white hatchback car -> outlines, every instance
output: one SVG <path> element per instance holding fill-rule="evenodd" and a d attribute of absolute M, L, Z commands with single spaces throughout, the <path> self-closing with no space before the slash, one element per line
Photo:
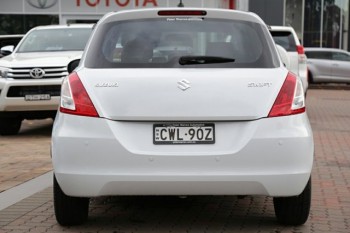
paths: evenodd
<path fill-rule="evenodd" d="M 289 56 L 290 60 L 289 67 L 288 67 L 290 71 L 299 76 L 301 80 L 303 85 L 304 91 L 306 94 L 308 87 L 308 75 L 307 58 L 304 51 L 304 47 L 300 43 L 299 39 L 295 31 L 292 27 L 286 26 L 270 26 L 270 31 L 276 44 L 282 46 L 287 52 Z"/>
<path fill-rule="evenodd" d="M 314 149 L 313 138 L 305 108 L 305 102 L 301 81 L 286 69 L 279 57 L 273 40 L 264 22 L 256 14 L 237 11 L 215 9 L 159 8 L 117 12 L 108 14 L 99 21 L 88 43 L 79 66 L 63 81 L 60 108 L 55 121 L 52 136 L 52 158 L 54 170 L 54 202 L 56 218 L 61 225 L 72 225 L 81 223 L 88 218 L 89 197 L 116 195 L 266 195 L 274 197 L 274 205 L 277 218 L 282 224 L 302 225 L 308 218 L 311 198 L 311 175 Z"/>

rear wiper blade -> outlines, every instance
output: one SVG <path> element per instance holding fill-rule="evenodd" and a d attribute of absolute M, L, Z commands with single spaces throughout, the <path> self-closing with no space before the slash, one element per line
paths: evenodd
<path fill-rule="evenodd" d="M 236 60 L 233 58 L 222 57 L 212 56 L 181 56 L 179 60 L 179 64 L 184 65 L 201 64 L 220 63 L 224 63 L 233 62 Z"/>

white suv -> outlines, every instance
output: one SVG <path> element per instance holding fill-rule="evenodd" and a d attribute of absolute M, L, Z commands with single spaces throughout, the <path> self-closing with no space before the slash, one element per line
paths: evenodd
<path fill-rule="evenodd" d="M 298 75 L 301 80 L 303 85 L 304 91 L 306 93 L 308 86 L 307 58 L 304 51 L 304 47 L 300 43 L 300 42 L 296 33 L 292 27 L 284 26 L 270 26 L 270 31 L 276 44 L 282 46 L 287 52 L 289 56 L 290 60 L 290 65 L 289 70 Z"/>
<path fill-rule="evenodd" d="M 59 102 L 62 79 L 68 74 L 67 67 L 69 63 L 81 57 L 86 43 L 92 31 L 92 25 L 53 25 L 36 27 L 28 32 L 15 49 L 14 46 L 7 46 L 0 49 L 4 52 L 6 51 L 13 54 L 0 59 L 0 135 L 10 135 L 17 134 L 20 128 L 23 119 L 40 119 L 55 116 Z"/>

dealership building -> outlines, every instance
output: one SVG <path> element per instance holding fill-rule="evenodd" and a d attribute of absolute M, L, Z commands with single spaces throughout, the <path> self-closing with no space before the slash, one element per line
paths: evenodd
<path fill-rule="evenodd" d="M 232 9 L 256 12 L 268 25 L 284 25 L 293 26 L 305 47 L 330 47 L 350 50 L 349 23 L 350 18 L 349 11 L 349 0 L 10 0 L 0 0 L 0 35 L 15 34 L 21 34 L 25 33 L 30 29 L 38 25 L 78 23 L 90 23 L 95 22 L 107 12 L 114 11 L 155 7 L 175 7 L 182 4 L 186 7 L 202 7 Z"/>

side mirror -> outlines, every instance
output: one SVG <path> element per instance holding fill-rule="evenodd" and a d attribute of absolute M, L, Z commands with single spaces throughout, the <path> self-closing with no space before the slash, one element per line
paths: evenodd
<path fill-rule="evenodd" d="M 69 74 L 73 72 L 76 67 L 78 67 L 79 63 L 80 63 L 80 59 L 77 59 L 72 61 L 68 64 L 67 69 Z"/>
<path fill-rule="evenodd" d="M 0 51 L 1 55 L 5 56 L 10 55 L 14 50 L 14 46 L 12 45 L 8 45 L 10 46 L 6 46 L 2 47 Z"/>
<path fill-rule="evenodd" d="M 276 44 L 276 47 L 282 61 L 287 69 L 290 70 L 290 59 L 288 54 L 286 50 L 281 46 Z"/>

